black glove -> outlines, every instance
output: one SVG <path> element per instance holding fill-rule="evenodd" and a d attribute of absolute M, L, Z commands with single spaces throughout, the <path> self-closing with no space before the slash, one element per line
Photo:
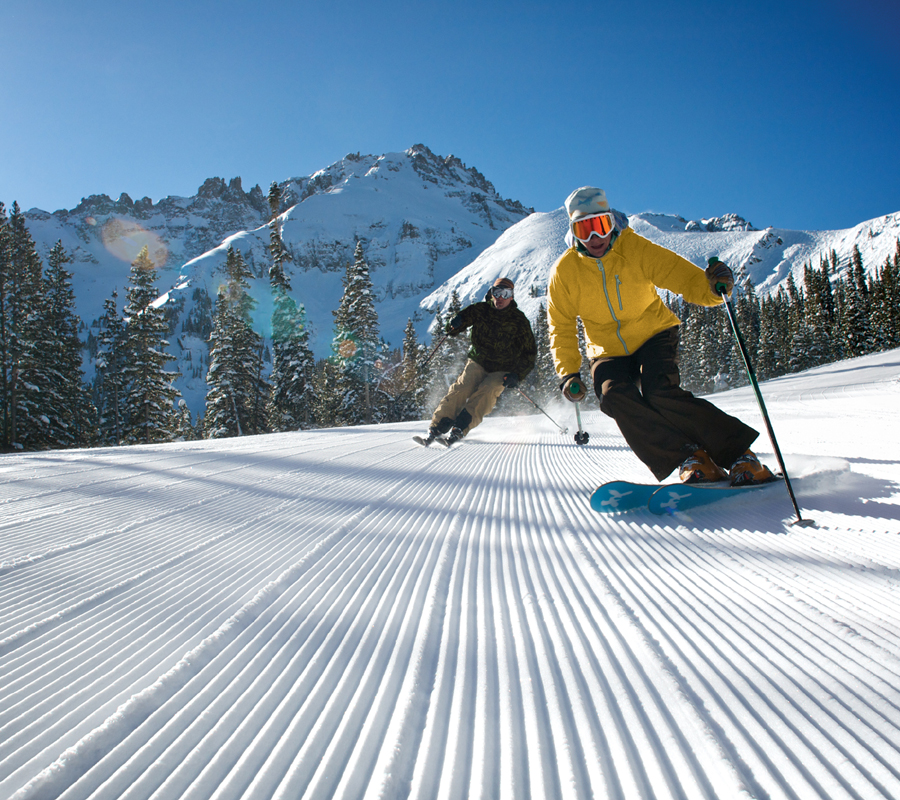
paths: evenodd
<path fill-rule="evenodd" d="M 585 386 L 579 373 L 574 373 L 565 377 L 560 386 L 562 392 L 565 398 L 571 402 L 577 402 L 583 400 L 586 395 Z"/>
<path fill-rule="evenodd" d="M 510 372 L 505 375 L 503 379 L 503 383 L 506 388 L 515 388 L 519 383 L 519 377 L 517 373 L 513 372 Z"/>
<path fill-rule="evenodd" d="M 708 265 L 705 271 L 708 280 L 712 291 L 718 295 L 730 295 L 733 289 L 734 283 L 734 276 L 732 270 L 723 262 L 719 261 L 717 257 L 713 257 L 708 260 Z"/>
<path fill-rule="evenodd" d="M 448 322 L 446 330 L 447 334 L 451 337 L 456 337 L 463 329 L 462 322 L 457 314 Z"/>

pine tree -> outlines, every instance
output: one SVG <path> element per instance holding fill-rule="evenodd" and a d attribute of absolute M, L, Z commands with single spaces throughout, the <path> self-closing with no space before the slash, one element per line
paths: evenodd
<path fill-rule="evenodd" d="M 447 390 L 449 386 L 445 374 L 445 352 L 452 340 L 446 333 L 446 322 L 439 308 L 430 327 L 431 335 L 431 342 L 429 348 L 430 357 L 427 364 L 420 368 L 419 379 L 425 388 L 424 392 L 424 406 L 426 410 L 435 406 Z"/>
<path fill-rule="evenodd" d="M 98 336 L 98 350 L 95 360 L 96 374 L 94 395 L 99 414 L 100 439 L 102 443 L 116 445 L 122 442 L 124 429 L 125 381 L 124 370 L 127 359 L 126 346 L 126 326 L 117 309 L 117 292 L 113 291 L 111 297 L 104 302 L 104 313 L 100 320 L 100 330 Z"/>
<path fill-rule="evenodd" d="M 315 391 L 315 361 L 309 345 L 309 335 L 303 307 L 298 305 L 290 295 L 291 286 L 284 265 L 292 259 L 283 241 L 278 221 L 278 212 L 282 197 L 280 188 L 273 181 L 269 194 L 271 216 L 269 250 L 272 261 L 269 272 L 270 284 L 273 297 L 272 331 L 273 349 L 273 369 L 270 377 L 271 391 L 266 411 L 269 428 L 274 431 L 288 431 L 311 427 L 316 404 Z"/>
<path fill-rule="evenodd" d="M 455 337 L 451 337 L 444 346 L 442 352 L 443 356 L 442 363 L 449 384 L 453 382 L 462 370 L 468 358 L 468 354 L 471 344 L 469 332 L 465 332 Z M 447 325 L 462 309 L 462 303 L 457 290 L 454 288 L 451 293 L 450 301 L 445 312 L 445 318 Z"/>
<path fill-rule="evenodd" d="M 898 267 L 894 265 L 898 259 L 887 258 L 883 266 L 872 280 L 869 291 L 870 323 L 874 336 L 874 348 L 880 351 L 891 349 L 900 345 L 900 285 L 898 285 Z M 900 240 L 898 240 L 898 252 L 900 252 Z"/>
<path fill-rule="evenodd" d="M 49 421 L 42 418 L 41 394 L 46 388 L 37 366 L 40 359 L 43 332 L 41 325 L 46 306 L 41 261 L 17 203 L 14 202 L 9 219 L 0 211 L 0 327 L 0 356 L 2 363 L 0 381 L 3 409 L 3 445 L 7 447 L 43 447 L 43 433 Z"/>
<path fill-rule="evenodd" d="M 424 356 L 416 334 L 412 319 L 408 319 L 407 325 L 405 329 L 401 365 L 399 369 L 399 383 L 402 388 L 398 395 L 400 399 L 397 416 L 399 421 L 416 420 L 421 419 L 425 411 L 426 386 L 418 366 Z"/>
<path fill-rule="evenodd" d="M 526 380 L 526 386 L 525 390 L 538 405 L 544 405 L 557 397 L 559 380 L 556 374 L 552 352 L 550 348 L 548 316 L 544 304 L 541 303 L 535 322 L 533 331 L 537 347 L 537 356 L 534 369 Z"/>
<path fill-rule="evenodd" d="M 805 318 L 810 330 L 810 361 L 812 366 L 823 364 L 831 360 L 833 350 L 832 335 L 834 320 L 834 301 L 829 273 L 828 261 L 822 259 L 819 270 L 814 269 L 808 264 L 804 265 L 804 289 L 806 300 L 806 313 Z"/>
<path fill-rule="evenodd" d="M 341 405 L 339 366 L 331 358 L 323 360 L 317 364 L 316 391 L 316 419 L 318 427 L 332 427 L 343 424 L 339 419 L 339 413 Z"/>
<path fill-rule="evenodd" d="M 786 322 L 787 316 L 787 294 L 782 288 L 773 296 L 766 297 L 761 304 L 761 326 L 757 360 L 757 373 L 761 379 L 773 378 L 784 374 L 788 371 L 789 345 Z"/>
<path fill-rule="evenodd" d="M 82 362 L 82 343 L 79 336 L 80 319 L 75 312 L 75 299 L 72 287 L 72 275 L 63 265 L 72 262 L 59 240 L 49 253 L 45 289 L 46 302 L 45 311 L 46 315 L 42 324 L 49 349 L 43 350 L 41 358 L 48 381 L 48 393 L 43 403 L 43 412 L 49 418 L 48 445 L 55 448 L 91 444 L 96 438 L 96 413 L 85 385 Z"/>
<path fill-rule="evenodd" d="M 124 373 L 126 384 L 124 411 L 124 441 L 130 443 L 148 443 L 170 441 L 175 437 L 175 401 L 180 395 L 173 382 L 180 374 L 166 371 L 166 365 L 176 358 L 166 352 L 168 326 L 163 311 L 152 304 L 158 294 L 154 286 L 156 270 L 145 245 L 132 265 L 124 313 L 126 318 L 125 361 Z"/>
<path fill-rule="evenodd" d="M 361 242 L 357 242 L 353 262 L 348 264 L 344 282 L 344 292 L 338 309 L 333 312 L 335 319 L 335 331 L 332 347 L 332 360 L 337 369 L 337 381 L 332 388 L 336 391 L 337 409 L 335 422 L 339 425 L 354 425 L 376 422 L 374 388 L 377 377 L 376 361 L 379 357 L 378 321 L 368 264 L 365 259 Z"/>
<path fill-rule="evenodd" d="M 227 280 L 218 293 L 213 330 L 210 337 L 209 367 L 206 379 L 210 389 L 207 395 L 205 420 L 206 434 L 209 438 L 222 438 L 260 433 L 265 430 L 264 405 L 262 398 L 268 396 L 268 385 L 262 377 L 262 338 L 253 329 L 251 316 L 255 303 L 248 291 L 250 272 L 240 252 L 229 246 L 225 268 Z"/>
<path fill-rule="evenodd" d="M 760 332 L 760 303 L 753 284 L 749 278 L 745 278 L 741 283 L 734 305 L 737 321 L 755 371 L 756 367 L 756 354 L 759 346 Z M 748 384 L 749 380 L 743 358 L 738 347 L 729 324 L 723 319 L 724 336 L 727 336 L 732 343 L 731 355 L 732 371 L 730 377 L 730 384 L 736 387 Z"/>
<path fill-rule="evenodd" d="M 847 356 L 854 357 L 870 352 L 874 347 L 874 337 L 872 327 L 869 319 L 868 288 L 861 256 L 858 246 L 854 246 L 851 262 L 850 275 L 842 283 L 842 294 L 841 313 L 839 317 L 839 329 Z"/>

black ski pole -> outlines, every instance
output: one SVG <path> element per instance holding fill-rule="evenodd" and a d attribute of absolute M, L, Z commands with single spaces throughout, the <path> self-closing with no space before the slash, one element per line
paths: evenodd
<path fill-rule="evenodd" d="M 557 428 L 565 435 L 569 429 L 559 425 L 548 413 L 523 391 L 518 387 L 516 387 L 517 391 L 539 411 L 550 419 Z"/>
<path fill-rule="evenodd" d="M 448 334 L 445 334 L 437 343 L 428 355 L 421 364 L 419 364 L 417 368 L 420 369 L 424 368 L 430 361 L 434 356 L 446 340 L 448 338 Z"/>
<path fill-rule="evenodd" d="M 589 434 L 582 430 L 582 425 L 580 411 L 580 401 L 574 401 L 576 416 L 578 430 L 574 437 L 576 444 L 581 445 L 587 444 L 589 440 Z M 578 394 L 581 390 L 580 384 L 574 381 L 569 387 L 573 394 Z"/>
<path fill-rule="evenodd" d="M 718 283 L 715 288 L 718 294 L 723 297 L 725 309 L 742 357 L 748 377 L 755 394 L 768 434 L 771 443 L 784 479 L 790 498 L 798 519 L 792 524 L 807 527 L 816 525 L 813 521 L 803 519 L 775 435 L 750 358 L 748 349 L 740 332 L 736 317 L 730 298 L 726 294 L 726 287 L 725 283 Z M 719 262 L 718 257 L 711 257 L 708 262 L 710 266 Z"/>
<path fill-rule="evenodd" d="M 575 435 L 574 439 L 577 445 L 584 445 L 588 443 L 589 439 L 589 433 L 582 430 L 582 425 L 580 411 L 580 401 L 575 401 L 575 408 L 578 431 Z"/>

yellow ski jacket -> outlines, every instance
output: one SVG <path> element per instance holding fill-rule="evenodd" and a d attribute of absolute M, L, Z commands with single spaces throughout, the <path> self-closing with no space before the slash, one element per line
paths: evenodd
<path fill-rule="evenodd" d="M 677 254 L 644 238 L 629 228 L 624 228 L 602 258 L 595 259 L 573 247 L 565 251 L 552 268 L 548 289 L 548 319 L 551 347 L 556 371 L 560 378 L 581 371 L 582 359 L 578 343 L 576 318 L 580 316 L 584 326 L 588 358 L 621 356 L 631 354 L 653 336 L 666 329 L 680 324 L 680 320 L 661 300 L 656 288 L 682 295 L 686 301 L 705 306 L 714 306 L 723 302 L 722 297 L 714 293 L 703 270 Z"/>

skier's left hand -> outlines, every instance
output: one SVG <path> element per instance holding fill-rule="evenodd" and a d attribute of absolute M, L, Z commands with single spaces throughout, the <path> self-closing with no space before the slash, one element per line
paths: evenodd
<path fill-rule="evenodd" d="M 454 337 L 463 331 L 462 322 L 458 314 L 456 315 L 447 323 L 446 332 L 450 337 Z"/>
<path fill-rule="evenodd" d="M 734 276 L 732 271 L 724 262 L 719 261 L 717 257 L 710 258 L 705 272 L 713 293 L 722 296 L 731 294 L 734 286 Z"/>
<path fill-rule="evenodd" d="M 505 375 L 503 379 L 503 383 L 506 388 L 514 388 L 518 385 L 519 381 L 519 377 L 517 373 L 513 372 L 510 372 Z"/>

